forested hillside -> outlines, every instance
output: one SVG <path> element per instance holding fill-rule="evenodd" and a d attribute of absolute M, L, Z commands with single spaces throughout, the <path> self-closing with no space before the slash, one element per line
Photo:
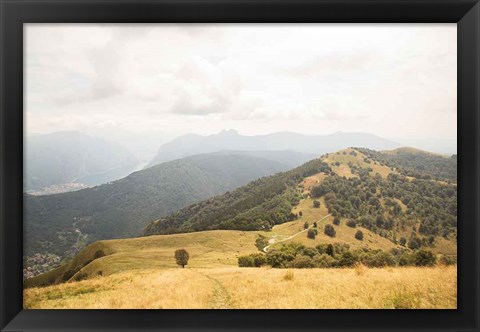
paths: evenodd
<path fill-rule="evenodd" d="M 257 180 L 232 192 L 191 205 L 167 217 L 161 218 L 147 225 L 144 235 L 174 233 L 216 229 L 259 230 L 267 230 L 278 224 L 297 219 L 301 216 L 292 210 L 302 199 L 309 198 L 320 199 L 326 204 L 328 211 L 338 220 L 336 226 L 341 220 L 351 227 L 363 227 L 395 243 L 415 249 L 425 246 L 434 246 L 438 237 L 456 244 L 457 208 L 457 192 L 456 185 L 447 182 L 456 182 L 456 158 L 450 158 L 407 149 L 385 153 L 357 148 L 352 148 L 331 154 L 327 154 L 290 171 Z M 309 183 L 309 177 L 316 174 L 316 183 Z"/>
<path fill-rule="evenodd" d="M 61 257 L 73 255 L 86 244 L 101 239 L 107 239 L 140 235 L 145 223 L 171 213 L 190 204 L 236 188 L 260 177 L 286 170 L 288 167 L 276 161 L 235 153 L 220 153 L 194 156 L 161 164 L 132 174 L 124 179 L 96 187 L 68 193 L 44 196 L 25 195 L 25 255 L 32 255 L 36 253 L 52 253 Z"/>
<path fill-rule="evenodd" d="M 145 228 L 144 235 L 174 233 L 214 229 L 232 229 L 249 230 L 268 229 L 275 225 L 296 218 L 291 212 L 293 206 L 297 204 L 302 197 L 296 189 L 297 182 L 306 177 L 321 172 L 331 172 L 329 166 L 318 158 L 290 171 L 257 180 L 236 190 L 187 207 L 174 214 L 151 223 Z"/>

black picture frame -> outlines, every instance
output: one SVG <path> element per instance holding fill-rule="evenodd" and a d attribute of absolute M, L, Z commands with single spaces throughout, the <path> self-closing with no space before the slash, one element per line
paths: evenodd
<path fill-rule="evenodd" d="M 0 327 L 2 331 L 50 331 L 135 330 L 179 331 L 194 330 L 248 330 L 252 331 L 283 330 L 354 331 L 479 331 L 479 227 L 480 179 L 479 175 L 480 75 L 480 5 L 477 0 L 286 0 L 176 0 L 127 0 L 123 1 L 93 0 L 0 0 L 1 40 L 1 100 L 0 197 L 1 270 L 0 279 Z M 458 251 L 458 310 L 218 310 L 23 310 L 22 298 L 23 206 L 23 23 L 150 23 L 154 22 L 268 23 L 458 23 L 458 29 Z"/>

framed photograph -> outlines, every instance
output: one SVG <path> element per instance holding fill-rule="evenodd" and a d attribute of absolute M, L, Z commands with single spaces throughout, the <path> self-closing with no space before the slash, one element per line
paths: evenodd
<path fill-rule="evenodd" d="M 361 0 L 329 1 L 86 1 L 1 1 L 1 199 L 0 212 L 1 256 L 0 331 L 184 330 L 453 331 L 479 331 L 479 246 L 480 4 L 475 0 L 447 0 L 370 2 Z"/>

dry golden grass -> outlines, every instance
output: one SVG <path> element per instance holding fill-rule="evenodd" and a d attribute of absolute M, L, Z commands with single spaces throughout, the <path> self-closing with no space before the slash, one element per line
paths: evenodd
<path fill-rule="evenodd" d="M 302 186 L 303 184 L 303 192 L 304 194 L 309 193 L 312 188 L 313 187 L 317 185 L 323 181 L 327 175 L 324 173 L 318 173 L 304 179 L 301 183 Z"/>
<path fill-rule="evenodd" d="M 330 154 L 325 158 L 323 160 L 328 163 L 334 172 L 340 176 L 344 176 L 348 178 L 355 177 L 358 175 L 353 174 L 348 164 L 351 163 L 357 167 L 366 168 L 370 167 L 373 174 L 378 174 L 385 178 L 391 173 L 398 173 L 387 166 L 383 166 L 373 161 L 367 163 L 364 161 L 365 155 L 355 150 L 356 156 L 350 154 L 354 149 L 349 148 Z M 334 164 L 339 161 L 340 165 L 338 167 Z"/>
<path fill-rule="evenodd" d="M 367 229 L 363 228 L 349 228 L 345 223 L 344 219 L 339 226 L 334 225 L 332 223 L 334 217 L 330 216 L 322 220 L 324 216 L 328 215 L 328 211 L 325 205 L 323 198 L 320 199 L 321 204 L 320 208 L 313 208 L 313 199 L 307 198 L 301 200 L 299 205 L 292 212 L 297 213 L 302 210 L 302 216 L 300 219 L 290 222 L 275 226 L 272 232 L 283 235 L 295 233 L 303 229 L 305 221 L 311 225 L 316 221 L 318 228 L 318 234 L 314 240 L 307 238 L 306 233 L 302 233 L 290 240 L 285 242 L 298 242 L 308 246 L 313 247 L 322 243 L 349 243 L 352 248 L 360 248 L 364 247 L 374 249 L 378 249 L 389 250 L 393 248 L 400 247 L 391 241 L 374 233 Z M 326 224 L 331 224 L 336 229 L 336 236 L 332 238 L 323 233 L 323 229 Z M 355 234 L 358 229 L 361 229 L 364 234 L 363 242 L 355 239 Z"/>
<path fill-rule="evenodd" d="M 106 276 L 125 271 L 153 268 L 169 268 L 176 267 L 174 256 L 175 249 L 184 248 L 190 253 L 190 267 L 213 267 L 236 266 L 238 256 L 259 251 L 255 246 L 255 241 L 258 232 L 251 232 L 218 230 L 170 235 L 162 235 L 138 238 L 99 241 L 87 247 L 70 263 L 52 271 L 27 280 L 24 286 L 28 287 L 41 285 L 46 279 L 60 279 L 65 271 L 74 269 L 76 267 L 82 267 L 77 274 L 85 274 L 89 277 L 100 275 Z M 101 249 L 108 255 L 89 262 L 97 249 Z"/>
<path fill-rule="evenodd" d="M 426 268 L 413 267 L 373 269 L 358 267 L 350 269 L 300 269 L 240 268 L 235 267 L 202 269 L 198 268 L 149 269 L 125 272 L 105 277 L 42 288 L 32 288 L 24 291 L 24 308 L 31 308 L 178 308 L 338 308 L 457 308 L 457 274 L 455 266 Z"/>

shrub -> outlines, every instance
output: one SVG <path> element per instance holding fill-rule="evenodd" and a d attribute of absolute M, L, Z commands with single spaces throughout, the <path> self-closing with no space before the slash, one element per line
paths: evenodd
<path fill-rule="evenodd" d="M 314 200 L 313 203 L 313 207 L 315 208 L 319 208 L 321 205 L 320 201 L 316 200 Z"/>
<path fill-rule="evenodd" d="M 309 226 L 308 222 L 305 222 L 304 225 L 304 229 L 307 229 Z"/>
<path fill-rule="evenodd" d="M 367 260 L 363 262 L 369 267 L 378 267 L 393 266 L 397 265 L 394 257 L 391 253 L 384 251 L 379 251 L 377 252 L 367 256 Z"/>
<path fill-rule="evenodd" d="M 328 244 L 326 248 L 325 253 L 333 257 L 335 256 L 335 252 L 334 247 L 332 244 Z"/>
<path fill-rule="evenodd" d="M 76 282 L 77 281 L 80 281 L 88 279 L 88 274 L 86 273 L 80 273 L 74 278 Z"/>
<path fill-rule="evenodd" d="M 253 266 L 258 267 L 260 267 L 266 265 L 266 258 L 263 254 L 258 253 L 250 255 L 252 258 L 253 262 Z"/>
<path fill-rule="evenodd" d="M 249 255 L 245 255 L 247 256 L 242 256 L 238 257 L 238 266 L 241 267 L 252 267 L 254 266 L 254 262 L 253 258 Z"/>
<path fill-rule="evenodd" d="M 415 252 L 415 256 L 414 261 L 416 266 L 433 266 L 436 262 L 436 256 L 430 251 L 421 249 Z"/>
<path fill-rule="evenodd" d="M 439 260 L 440 263 L 444 265 L 456 265 L 457 263 L 457 257 L 455 256 L 450 256 L 442 255 Z"/>
<path fill-rule="evenodd" d="M 400 258 L 399 261 L 399 265 L 401 266 L 405 266 L 414 265 L 415 260 L 415 256 L 414 253 L 409 252 L 405 252 Z"/>
<path fill-rule="evenodd" d="M 318 227 L 317 222 L 314 222 L 313 225 L 314 228 L 317 228 Z"/>
<path fill-rule="evenodd" d="M 282 252 L 278 250 L 272 250 L 268 252 L 266 256 L 267 264 L 275 268 L 278 268 L 286 266 L 294 257 L 294 255 L 287 253 Z"/>
<path fill-rule="evenodd" d="M 268 241 L 266 237 L 260 234 L 259 234 L 255 242 L 257 249 L 263 252 L 263 250 L 267 245 L 268 247 Z"/>
<path fill-rule="evenodd" d="M 399 241 L 402 246 L 405 246 L 407 241 L 405 237 L 401 237 Z"/>
<path fill-rule="evenodd" d="M 96 259 L 106 256 L 105 252 L 102 250 L 97 250 L 94 255 L 93 259 Z"/>
<path fill-rule="evenodd" d="M 300 251 L 300 253 L 306 256 L 308 256 L 312 258 L 319 253 L 318 252 L 316 249 L 308 247 L 306 247 L 306 248 Z"/>
<path fill-rule="evenodd" d="M 307 237 L 310 239 L 315 239 L 315 237 L 316 235 L 314 230 L 313 229 L 309 229 L 307 233 Z"/>
<path fill-rule="evenodd" d="M 356 226 L 356 222 L 354 220 L 350 219 L 348 220 L 347 220 L 346 224 L 348 227 L 355 228 Z"/>
<path fill-rule="evenodd" d="M 334 225 L 340 225 L 340 218 L 338 217 L 334 217 L 333 222 Z"/>
<path fill-rule="evenodd" d="M 313 257 L 313 260 L 316 267 L 323 268 L 330 268 L 336 266 L 337 262 L 337 260 L 331 256 L 327 254 L 321 254 Z"/>
<path fill-rule="evenodd" d="M 408 243 L 408 247 L 413 250 L 418 249 L 421 247 L 421 241 L 420 239 L 416 237 L 412 237 L 409 241 Z"/>
<path fill-rule="evenodd" d="M 307 256 L 302 255 L 298 255 L 290 262 L 289 266 L 295 268 L 311 268 L 315 267 L 315 265 L 313 259 Z"/>
<path fill-rule="evenodd" d="M 338 262 L 338 266 L 345 267 L 352 267 L 357 261 L 355 256 L 352 252 L 348 251 L 343 253 L 339 261 Z"/>
<path fill-rule="evenodd" d="M 336 233 L 336 232 L 333 226 L 329 224 L 327 224 L 326 226 L 325 224 L 324 232 L 327 236 L 334 237 L 335 237 Z"/>
<path fill-rule="evenodd" d="M 360 230 L 358 230 L 355 234 L 355 238 L 358 240 L 362 241 L 364 236 L 363 237 L 363 232 Z"/>

